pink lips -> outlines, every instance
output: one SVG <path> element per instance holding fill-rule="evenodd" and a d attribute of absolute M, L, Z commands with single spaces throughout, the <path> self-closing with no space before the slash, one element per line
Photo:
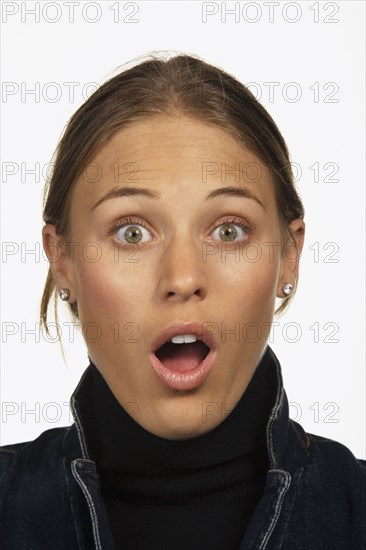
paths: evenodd
<path fill-rule="evenodd" d="M 152 344 L 152 349 L 149 355 L 152 366 L 160 381 L 166 386 L 178 390 L 188 390 L 193 389 L 199 386 L 206 380 L 217 357 L 216 343 L 213 335 L 206 331 L 202 323 L 196 322 L 189 322 L 187 323 L 175 323 L 166 329 L 156 338 Z M 194 334 L 199 339 L 203 341 L 206 345 L 210 347 L 210 351 L 203 361 L 196 367 L 184 372 L 178 371 L 165 367 L 155 354 L 156 350 L 165 343 L 178 334 Z"/>

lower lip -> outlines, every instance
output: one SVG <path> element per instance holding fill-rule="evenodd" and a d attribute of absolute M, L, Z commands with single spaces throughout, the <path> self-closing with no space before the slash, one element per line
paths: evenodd
<path fill-rule="evenodd" d="M 211 349 L 205 359 L 196 367 L 187 371 L 183 372 L 167 368 L 163 364 L 154 353 L 150 353 L 150 360 L 153 368 L 160 381 L 167 387 L 177 390 L 190 390 L 199 387 L 207 378 L 211 370 L 216 359 L 217 354 L 216 350 Z"/>

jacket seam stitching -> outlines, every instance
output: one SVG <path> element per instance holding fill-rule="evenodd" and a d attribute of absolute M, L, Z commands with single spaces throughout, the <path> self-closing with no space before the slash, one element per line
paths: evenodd
<path fill-rule="evenodd" d="M 309 450 L 304 439 L 302 437 L 296 426 L 293 422 L 291 422 L 291 426 L 292 426 L 295 432 L 295 434 L 300 443 L 301 446 L 304 450 L 307 456 L 310 456 Z M 310 439 L 308 435 L 307 436 L 307 440 L 309 443 L 310 446 Z"/>
<path fill-rule="evenodd" d="M 89 456 L 87 450 L 86 443 L 84 439 L 84 436 L 82 431 L 80 419 L 78 413 L 75 406 L 73 406 L 73 412 L 75 416 L 75 424 L 79 438 L 81 448 L 83 456 L 83 458 L 89 459 Z"/>
<path fill-rule="evenodd" d="M 77 479 L 78 482 L 83 492 L 88 504 L 88 507 L 91 513 L 92 517 L 92 525 L 94 536 L 95 541 L 97 545 L 97 550 L 102 550 L 99 533 L 98 524 L 98 520 L 96 512 L 91 495 L 76 469 L 74 463 L 71 464 L 73 473 Z"/>
<path fill-rule="evenodd" d="M 291 481 L 291 477 L 288 472 L 281 470 L 277 470 L 284 472 L 286 476 L 286 480 L 284 485 L 278 497 L 274 515 L 270 525 L 265 535 L 259 548 L 259 550 L 262 550 L 266 548 L 267 544 L 272 533 L 277 523 L 280 514 L 284 499 L 286 493 L 290 485 Z"/>

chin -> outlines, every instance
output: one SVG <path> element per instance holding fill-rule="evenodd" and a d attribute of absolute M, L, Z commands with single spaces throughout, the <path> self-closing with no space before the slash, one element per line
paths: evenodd
<path fill-rule="evenodd" d="M 202 400 L 197 401 L 195 405 L 189 401 L 188 396 L 185 405 L 179 406 L 176 401 L 168 405 L 160 403 L 156 412 L 154 422 L 150 424 L 150 428 L 147 429 L 160 437 L 168 439 L 180 439 L 193 437 L 207 430 L 207 423 L 202 423 Z"/>

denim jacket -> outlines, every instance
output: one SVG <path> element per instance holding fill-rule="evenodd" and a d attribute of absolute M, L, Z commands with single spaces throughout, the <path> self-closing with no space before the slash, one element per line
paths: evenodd
<path fill-rule="evenodd" d="M 279 361 L 271 349 L 277 373 L 277 396 L 267 422 L 266 437 L 270 466 L 267 472 L 265 488 L 250 520 L 238 550 L 366 550 L 366 460 L 357 459 L 348 448 L 336 441 L 305 432 L 300 424 L 289 418 L 289 408 Z M 90 366 L 84 372 L 70 400 L 74 422 L 71 426 L 55 428 L 45 431 L 33 441 L 0 446 L 0 550 L 117 550 L 114 545 L 107 514 L 101 494 L 97 465 L 89 458 L 78 403 L 78 393 Z M 210 550 L 202 541 L 201 550 Z"/>

